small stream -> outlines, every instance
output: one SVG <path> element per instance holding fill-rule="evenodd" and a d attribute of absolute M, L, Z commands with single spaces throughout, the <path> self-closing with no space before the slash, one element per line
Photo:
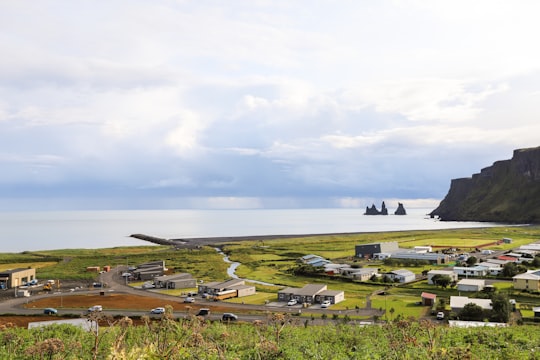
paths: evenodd
<path fill-rule="evenodd" d="M 214 248 L 219 254 L 223 256 L 223 261 L 231 265 L 229 267 L 227 270 L 227 273 L 229 277 L 236 279 L 240 279 L 253 283 L 270 286 L 275 286 L 277 285 L 273 284 L 256 280 L 241 278 L 237 275 L 235 274 L 236 268 L 242 264 L 240 263 L 231 261 L 227 255 L 219 248 Z"/>

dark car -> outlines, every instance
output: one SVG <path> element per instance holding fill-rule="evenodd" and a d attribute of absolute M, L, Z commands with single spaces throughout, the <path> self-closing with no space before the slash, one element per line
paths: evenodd
<path fill-rule="evenodd" d="M 224 313 L 222 316 L 222 321 L 234 321 L 238 320 L 238 316 L 232 313 Z"/>
<path fill-rule="evenodd" d="M 201 308 L 196 315 L 197 316 L 208 316 L 210 314 L 210 310 L 206 308 Z"/>
<path fill-rule="evenodd" d="M 51 308 L 45 308 L 43 312 L 46 315 L 56 315 L 58 313 L 57 309 Z"/>

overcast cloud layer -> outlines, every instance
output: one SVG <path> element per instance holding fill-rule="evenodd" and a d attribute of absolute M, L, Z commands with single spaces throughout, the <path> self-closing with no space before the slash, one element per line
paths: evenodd
<path fill-rule="evenodd" d="M 513 149 L 540 146 L 540 48 L 538 44 L 540 4 L 536 1 L 243 1 L 119 0 L 97 1 L 0 1 L 0 196 L 3 208 L 194 208 L 283 207 L 363 207 L 404 198 L 405 204 L 436 206 L 448 191 L 451 178 L 467 177 L 498 160 L 511 158 Z M 428 199 L 423 204 L 407 199 Z"/>

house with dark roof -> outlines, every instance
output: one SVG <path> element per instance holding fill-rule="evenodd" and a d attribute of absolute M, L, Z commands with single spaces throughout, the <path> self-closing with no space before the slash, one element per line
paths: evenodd
<path fill-rule="evenodd" d="M 328 290 L 327 285 L 321 284 L 308 284 L 301 288 L 297 288 L 289 287 L 282 290 L 278 291 L 278 301 L 285 302 L 294 299 L 301 303 L 306 303 L 310 304 L 317 303 L 321 303 L 326 300 L 328 300 L 333 304 L 340 302 L 344 300 L 344 292 L 339 290 Z"/>

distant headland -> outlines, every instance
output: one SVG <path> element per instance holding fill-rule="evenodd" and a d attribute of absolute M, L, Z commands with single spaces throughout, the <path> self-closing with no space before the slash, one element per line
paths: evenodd
<path fill-rule="evenodd" d="M 452 179 L 448 193 L 436 209 L 430 213 L 431 217 L 437 217 L 443 221 L 477 221 L 528 224 L 540 224 L 540 147 L 514 150 L 512 159 L 497 161 L 491 166 L 484 168 L 478 173 L 466 178 Z"/>

